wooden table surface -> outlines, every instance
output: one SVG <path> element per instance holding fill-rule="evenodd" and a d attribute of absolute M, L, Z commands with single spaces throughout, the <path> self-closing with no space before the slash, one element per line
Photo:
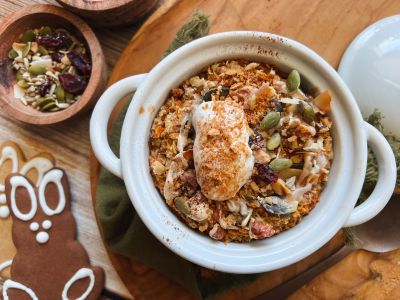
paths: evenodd
<path fill-rule="evenodd" d="M 29 125 L 13 120 L 0 111 L 0 144 L 6 140 L 12 140 L 20 145 L 28 157 L 37 152 L 46 151 L 53 153 L 57 161 L 57 165 L 65 169 L 69 176 L 70 184 L 73 197 L 73 212 L 77 222 L 78 238 L 87 250 L 93 264 L 103 267 L 107 275 L 106 287 L 111 291 L 129 297 L 129 293 L 114 270 L 103 245 L 94 215 L 90 190 L 90 170 L 89 163 L 90 151 L 89 128 L 90 112 L 73 121 L 57 125 L 43 127 Z M 122 29 L 105 29 L 93 28 L 102 45 L 107 62 L 108 70 L 111 71 L 120 54 L 141 24 L 135 24 Z M 39 3 L 58 5 L 55 0 L 0 0 L 0 20 L 9 14 L 24 6 Z M 114 31 L 118 30 L 118 36 Z"/>
<path fill-rule="evenodd" d="M 107 274 L 107 289 L 126 296 L 128 292 L 113 268 L 101 240 L 94 216 L 90 188 L 90 159 L 89 123 L 90 113 L 76 120 L 59 125 L 40 127 L 23 124 L 10 119 L 0 111 L 0 142 L 9 139 L 19 143 L 28 156 L 39 151 L 48 151 L 53 153 L 57 160 L 57 164 L 66 170 L 69 176 L 73 199 L 73 211 L 78 223 L 78 237 L 88 251 L 93 263 L 102 266 Z M 268 6 L 269 14 L 276 12 L 284 12 L 288 14 L 284 20 L 274 20 L 264 29 L 298 39 L 315 50 L 336 67 L 345 47 L 358 32 L 368 24 L 400 8 L 400 0 L 344 1 L 339 1 L 343 7 L 335 10 L 336 14 L 331 14 L 331 6 L 337 6 L 337 1 L 310 1 L 310 7 L 302 6 L 300 1 L 291 1 L 296 6 L 286 9 L 287 1 L 269 1 L 247 0 L 255 5 Z M 146 31 L 143 28 L 125 52 L 148 58 L 137 65 L 134 74 L 149 70 L 161 56 L 176 31 L 190 14 L 182 14 L 186 6 L 203 8 L 206 12 L 212 15 L 213 33 L 219 25 L 231 29 L 257 29 L 256 25 L 263 22 L 255 18 L 251 11 L 247 11 L 249 5 L 245 1 L 237 1 L 169 0 L 166 4 L 176 2 L 174 9 L 165 8 L 162 13 L 165 18 L 148 23 Z M 122 29 L 95 29 L 105 53 L 110 72 L 114 66 L 120 54 L 137 30 L 140 24 Z M 365 252 L 358 252 L 344 261 L 347 267 L 333 273 L 339 280 L 344 270 L 350 270 L 363 257 L 362 269 L 368 270 L 356 284 L 358 285 L 370 275 L 382 273 L 371 271 L 368 264 L 376 257 Z M 46 3 L 55 4 L 56 0 L 0 0 L 0 18 L 25 5 L 37 3 Z M 325 282 L 318 281 L 317 287 L 328 287 L 337 295 L 341 285 L 331 277 Z M 323 27 L 320 22 L 345 23 L 347 30 L 346 36 L 335 26 Z M 134 70 L 122 67 L 120 74 L 115 73 L 112 79 L 117 80 L 123 75 L 130 75 Z M 235 290 L 225 299 L 237 299 L 244 298 L 245 292 Z M 387 255 L 394 266 L 400 256 L 400 250 Z M 159 33 L 148 36 L 147 30 L 153 33 L 158 22 L 166 34 Z M 254 283 L 251 288 L 261 291 L 267 283 Z M 314 14 L 321 5 L 325 7 L 326 15 Z M 302 297 L 295 299 L 312 299 L 310 292 L 305 290 Z M 216 11 L 213 5 L 221 5 L 220 9 Z M 397 276 L 397 281 L 390 280 L 398 285 L 400 276 Z M 358 19 L 358 25 L 354 27 L 354 19 Z M 311 285 L 310 290 L 315 290 L 317 285 Z M 300 22 L 302 26 L 287 26 L 296 24 Z M 154 279 L 150 288 L 154 288 Z M 352 18 L 346 18 L 350 13 Z M 371 13 L 365 14 L 366 9 Z M 338 44 L 344 46 L 338 48 Z"/>

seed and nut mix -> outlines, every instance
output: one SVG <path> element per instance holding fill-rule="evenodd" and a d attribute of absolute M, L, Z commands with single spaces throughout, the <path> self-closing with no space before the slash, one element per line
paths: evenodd
<path fill-rule="evenodd" d="M 8 56 L 12 61 L 12 65 L 16 72 L 16 83 L 14 86 L 14 96 L 22 101 L 25 105 L 29 105 L 34 109 L 45 112 L 53 112 L 65 109 L 78 100 L 86 88 L 91 72 L 91 62 L 85 47 L 77 38 L 64 29 L 54 29 L 44 25 L 42 28 L 30 29 L 21 34 L 18 41 L 14 42 Z"/>

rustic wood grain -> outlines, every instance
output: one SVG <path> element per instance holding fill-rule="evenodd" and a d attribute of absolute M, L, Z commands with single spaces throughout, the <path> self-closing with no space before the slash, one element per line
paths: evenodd
<path fill-rule="evenodd" d="M 150 11 L 158 4 L 159 0 L 123 0 L 101 1 L 70 0 L 69 0 L 57 0 L 61 5 L 91 22 L 93 24 L 105 27 L 112 27 L 130 24 L 135 22 L 146 15 Z"/>
<path fill-rule="evenodd" d="M 107 74 L 104 55 L 99 42 L 94 33 L 86 23 L 75 15 L 65 10 L 55 6 L 39 4 L 23 8 L 5 18 L 4 18 L 0 26 L 0 83 L 0 108 L 8 114 L 21 121 L 32 124 L 43 125 L 59 123 L 63 121 L 76 116 L 87 110 L 93 106 L 106 86 Z M 12 67 L 12 62 L 7 56 L 13 44 L 23 32 L 29 29 L 42 27 L 40 26 L 47 25 L 54 28 L 62 27 L 66 29 L 83 43 L 88 51 L 92 64 L 92 73 L 84 92 L 76 103 L 67 109 L 56 112 L 41 112 L 23 104 L 20 100 L 14 97 L 14 86 L 16 82 L 15 73 Z M 47 21 L 43 25 L 43 19 Z"/>
<path fill-rule="evenodd" d="M 90 152 L 89 127 L 90 114 L 86 113 L 78 118 L 58 125 L 39 127 L 22 123 L 7 116 L 4 112 L 0 110 L 0 143 L 9 139 L 21 145 L 28 158 L 38 152 L 45 151 L 53 153 L 57 161 L 57 165 L 65 169 L 68 174 L 73 198 L 72 209 L 77 221 L 78 238 L 87 250 L 94 265 L 102 266 L 107 274 L 106 287 L 111 291 L 130 298 L 130 294 L 114 269 L 107 254 L 99 233 L 94 214 L 90 190 L 89 158 Z M 105 55 L 108 69 L 112 69 L 120 54 L 141 24 L 137 24 L 124 28 L 118 29 L 118 35 L 115 30 L 95 28 L 95 32 L 99 39 Z M 0 21 L 7 15 L 28 5 L 40 3 L 57 5 L 55 0 L 1 0 L 0 5 Z"/>
<path fill-rule="evenodd" d="M 289 300 L 301 300 L 340 299 L 387 300 L 400 299 L 400 266 L 399 262 L 400 254 L 400 249 L 385 253 L 377 254 L 361 250 L 354 252 L 316 278 L 289 297 Z"/>
<path fill-rule="evenodd" d="M 169 0 L 164 3 L 153 16 L 149 18 L 131 41 L 117 62 L 110 78 L 110 84 L 130 75 L 148 72 L 160 59 L 179 28 L 188 19 L 195 9 L 202 9 L 209 15 L 212 23 L 211 33 L 234 30 L 254 30 L 271 32 L 279 34 L 298 40 L 313 49 L 328 61 L 332 66 L 337 67 L 343 52 L 354 37 L 367 26 L 377 20 L 396 13 L 400 10 L 400 1 L 360 0 L 354 1 L 304 0 L 290 1 L 226 0 L 222 1 L 202 0 L 187 0 L 183 1 Z M 163 276 L 137 262 L 130 261 L 125 258 L 110 253 L 113 262 L 122 279 L 135 297 L 142 299 L 192 299 L 189 295 L 180 287 Z M 313 255 L 299 263 L 274 272 L 270 272 L 252 284 L 245 287 L 240 287 L 225 293 L 217 298 L 232 300 L 249 299 L 289 279 L 338 249 L 343 242 L 341 232 L 332 241 Z M 92 160 L 92 191 L 95 191 L 98 175 L 98 165 L 96 160 Z M 351 273 L 352 267 L 357 275 L 360 267 L 351 259 L 352 263 L 347 265 L 346 270 Z M 121 103 L 114 113 L 114 117 L 122 105 Z M 362 255 L 366 252 L 357 252 L 353 255 Z M 304 295 L 297 299 L 309 299 Z M 339 279 L 341 270 L 336 274 Z M 334 285 L 330 290 L 335 292 Z"/>

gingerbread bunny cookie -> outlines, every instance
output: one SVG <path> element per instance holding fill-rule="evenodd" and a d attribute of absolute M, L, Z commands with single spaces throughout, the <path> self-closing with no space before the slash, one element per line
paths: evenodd
<path fill-rule="evenodd" d="M 86 252 L 82 245 L 76 240 L 76 224 L 71 209 L 69 186 L 66 174 L 62 169 L 56 168 L 46 172 L 37 189 L 29 179 L 19 174 L 13 174 L 6 178 L 6 190 L 7 200 L 13 221 L 13 240 L 17 250 L 11 268 L 11 279 L 5 281 L 1 294 L 4 300 L 35 300 L 76 299 L 80 300 L 87 299 L 91 300 L 98 299 L 104 285 L 104 271 L 100 268 L 91 266 Z"/>
<path fill-rule="evenodd" d="M 34 156 L 30 160 L 26 160 L 24 153 L 18 145 L 10 141 L 5 141 L 0 147 L 0 242 L 0 280 L 10 278 L 9 270 L 9 266 L 16 252 L 11 235 L 12 221 L 9 208 L 6 203 L 5 184 L 5 178 L 12 173 L 20 173 L 27 176 L 27 177 L 38 185 L 42 178 L 45 172 L 46 172 L 55 166 L 55 158 L 50 153 L 40 153 Z"/>

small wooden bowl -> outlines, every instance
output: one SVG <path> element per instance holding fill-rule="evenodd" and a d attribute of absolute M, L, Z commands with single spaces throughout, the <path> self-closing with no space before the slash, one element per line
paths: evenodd
<path fill-rule="evenodd" d="M 99 42 L 94 33 L 86 23 L 71 13 L 59 7 L 48 5 L 32 5 L 19 10 L 4 19 L 0 26 L 0 108 L 14 118 L 27 123 L 44 125 L 58 123 L 70 118 L 90 108 L 96 101 L 106 86 L 107 74 L 105 59 Z M 56 28 L 64 28 L 79 39 L 86 47 L 89 51 L 92 64 L 92 72 L 87 86 L 80 99 L 68 108 L 64 110 L 56 112 L 40 112 L 29 106 L 25 106 L 20 99 L 15 98 L 13 87 L 16 82 L 15 71 L 12 67 L 12 62 L 8 57 L 8 53 L 12 46 L 13 42 L 17 41 L 19 35 L 28 29 L 37 28 L 47 25 Z"/>
<path fill-rule="evenodd" d="M 62 6 L 86 19 L 95 25 L 101 27 L 113 27 L 125 25 L 133 23 L 137 21 L 149 13 L 158 4 L 159 0 L 55 0 Z"/>

